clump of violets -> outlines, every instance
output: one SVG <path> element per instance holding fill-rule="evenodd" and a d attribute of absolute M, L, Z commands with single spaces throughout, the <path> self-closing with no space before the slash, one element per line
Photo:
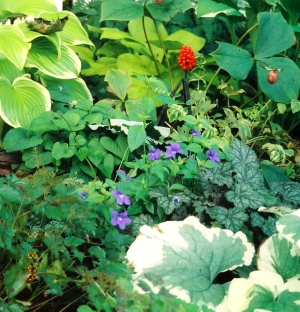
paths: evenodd
<path fill-rule="evenodd" d="M 166 146 L 167 152 L 166 150 L 165 157 L 168 158 L 174 158 L 175 160 L 176 154 L 183 154 L 185 153 L 181 150 L 181 149 L 179 144 L 177 143 L 173 143 L 169 146 Z"/>
<path fill-rule="evenodd" d="M 149 149 L 149 152 L 148 159 L 152 161 L 157 160 L 159 159 L 161 154 L 162 154 L 162 151 L 159 149 Z"/>
<path fill-rule="evenodd" d="M 196 130 L 197 129 L 192 129 L 191 133 L 193 137 L 196 136 L 201 136 L 201 132 Z"/>
<path fill-rule="evenodd" d="M 119 211 L 113 210 L 112 209 L 111 213 L 113 217 L 111 220 L 111 224 L 114 226 L 119 226 L 120 229 L 123 230 L 125 229 L 126 225 L 131 223 L 131 219 L 128 216 L 127 210 L 121 213 L 117 212 Z"/>
<path fill-rule="evenodd" d="M 112 192 L 111 190 L 111 193 L 115 198 L 117 202 L 119 205 L 123 205 L 124 204 L 130 206 L 128 205 L 132 205 L 131 204 L 129 197 L 121 192 L 122 191 L 117 190 L 113 190 Z"/>
<path fill-rule="evenodd" d="M 216 162 L 220 162 L 220 160 L 217 156 L 218 153 L 216 153 L 218 152 L 211 149 L 208 149 L 210 150 L 206 152 L 206 156 L 210 159 L 210 161 L 214 163 Z"/>

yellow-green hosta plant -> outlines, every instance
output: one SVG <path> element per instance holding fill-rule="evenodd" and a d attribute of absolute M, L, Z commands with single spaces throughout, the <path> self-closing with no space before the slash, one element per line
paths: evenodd
<path fill-rule="evenodd" d="M 72 49 L 72 45 L 84 44 L 93 46 L 77 17 L 69 11 L 58 12 L 53 0 L 21 0 L 17 1 L 0 1 L 0 8 L 0 52 L 0 118 L 13 127 L 20 127 L 27 128 L 33 119 L 51 108 L 51 96 L 49 90 L 55 87 L 63 94 L 67 93 L 72 95 L 73 105 L 80 99 L 91 99 L 91 95 L 82 79 L 78 78 L 81 67 L 80 59 Z"/>
<path fill-rule="evenodd" d="M 228 285 L 216 283 L 215 278 L 222 272 L 233 270 L 238 267 L 251 264 L 254 253 L 254 248 L 252 244 L 248 242 L 245 234 L 240 231 L 234 234 L 232 231 L 218 228 L 208 228 L 201 224 L 196 217 L 190 216 L 183 221 L 169 221 L 161 223 L 152 228 L 146 225 L 141 228 L 140 232 L 135 241 L 130 247 L 127 253 L 129 264 L 133 266 L 135 270 L 134 280 L 137 290 L 152 290 L 156 292 L 163 288 L 167 288 L 171 293 L 188 302 L 198 304 L 200 308 L 205 305 L 215 309 L 222 301 L 227 291 Z"/>

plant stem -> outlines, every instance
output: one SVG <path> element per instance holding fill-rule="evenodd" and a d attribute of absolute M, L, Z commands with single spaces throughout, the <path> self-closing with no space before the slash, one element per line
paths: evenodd
<path fill-rule="evenodd" d="M 244 38 L 254 29 L 258 26 L 258 23 L 255 24 L 246 31 L 237 42 L 236 45 L 237 46 L 241 43 Z"/>
<path fill-rule="evenodd" d="M 206 87 L 205 91 L 205 95 L 207 93 L 213 81 L 219 73 L 221 69 L 221 67 L 218 67 L 218 68 L 213 76 Z"/>

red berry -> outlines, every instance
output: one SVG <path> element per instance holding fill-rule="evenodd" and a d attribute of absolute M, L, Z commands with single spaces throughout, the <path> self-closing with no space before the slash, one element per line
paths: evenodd
<path fill-rule="evenodd" d="M 186 71 L 187 70 L 191 70 L 196 64 L 196 58 L 195 58 L 193 50 L 188 46 L 183 46 L 179 53 L 178 62 L 178 63 L 182 70 Z"/>
<path fill-rule="evenodd" d="M 160 4 L 164 1 L 162 0 L 154 0 L 156 1 L 156 3 Z"/>
<path fill-rule="evenodd" d="M 278 79 L 278 75 L 276 70 L 273 70 L 269 72 L 267 78 L 268 82 L 271 84 L 277 83 L 276 82 Z"/>

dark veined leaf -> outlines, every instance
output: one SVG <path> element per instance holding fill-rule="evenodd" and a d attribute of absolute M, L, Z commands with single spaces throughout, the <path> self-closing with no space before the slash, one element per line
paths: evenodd
<path fill-rule="evenodd" d="M 142 215 L 140 215 L 134 219 L 132 223 L 132 227 L 133 235 L 137 235 L 140 229 L 143 225 L 147 225 L 152 226 L 153 224 L 153 220 L 150 215 L 140 214 Z"/>
<path fill-rule="evenodd" d="M 265 235 L 270 236 L 277 232 L 275 225 L 275 221 L 276 222 L 278 218 L 268 217 L 267 221 L 266 219 L 264 224 L 264 226 L 263 224 L 262 230 Z"/>
<path fill-rule="evenodd" d="M 234 168 L 235 174 L 236 172 L 235 178 L 238 182 L 242 184 L 246 184 L 250 185 L 253 189 L 262 189 L 264 186 L 264 182 L 263 177 L 259 169 L 260 168 L 254 168 L 251 166 L 244 166 L 241 164 L 235 166 L 235 170 Z"/>
<path fill-rule="evenodd" d="M 201 177 L 202 177 L 207 180 L 211 181 L 211 183 L 219 185 L 219 186 L 226 185 L 230 188 L 233 182 L 232 173 L 232 166 L 231 162 L 223 162 L 225 163 L 220 163 L 215 167 L 211 169 L 203 169 L 201 172 Z"/>
<path fill-rule="evenodd" d="M 276 194 L 280 194 L 283 198 L 284 201 L 293 203 L 294 204 L 300 204 L 300 183 L 296 182 L 273 182 L 271 186 L 271 192 L 276 195 Z"/>
<path fill-rule="evenodd" d="M 251 166 L 255 168 L 259 167 L 258 166 L 258 160 L 256 155 L 254 151 L 249 147 L 240 141 L 236 139 L 231 143 L 231 148 L 229 152 L 230 157 L 232 157 L 232 161 L 234 166 L 235 167 L 241 164 L 245 166 Z"/>
<path fill-rule="evenodd" d="M 252 226 L 255 227 L 262 227 L 265 221 L 265 220 L 258 212 L 254 212 L 250 214 L 250 221 Z"/>
<path fill-rule="evenodd" d="M 233 191 L 228 191 L 225 195 L 228 201 L 233 202 L 236 207 L 245 208 L 258 208 L 263 205 L 264 201 L 263 197 L 257 192 L 250 187 L 249 185 L 241 184 L 237 184 L 235 190 Z"/>

